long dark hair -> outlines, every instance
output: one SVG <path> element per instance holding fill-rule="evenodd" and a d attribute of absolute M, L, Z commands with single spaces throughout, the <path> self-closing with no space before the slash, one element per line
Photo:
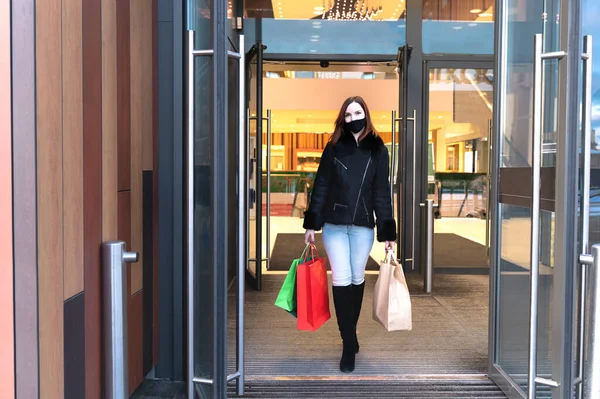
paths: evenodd
<path fill-rule="evenodd" d="M 349 105 L 354 102 L 358 103 L 362 107 L 364 111 L 366 120 L 365 127 L 363 132 L 359 138 L 359 142 L 361 140 L 369 134 L 377 135 L 378 134 L 372 122 L 369 109 L 366 103 L 362 97 L 358 96 L 353 96 L 347 98 L 342 105 L 339 112 L 334 124 L 334 131 L 330 139 L 333 144 L 336 144 L 344 132 L 345 116 L 346 110 Z"/>

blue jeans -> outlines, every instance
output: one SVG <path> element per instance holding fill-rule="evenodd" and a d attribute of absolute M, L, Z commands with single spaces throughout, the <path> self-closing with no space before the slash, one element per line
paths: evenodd
<path fill-rule="evenodd" d="M 323 226 L 322 233 L 322 238 L 332 271 L 333 286 L 347 286 L 351 284 L 358 285 L 363 283 L 366 265 L 370 255 L 374 240 L 374 229 L 351 225 L 336 225 L 327 223 Z"/>

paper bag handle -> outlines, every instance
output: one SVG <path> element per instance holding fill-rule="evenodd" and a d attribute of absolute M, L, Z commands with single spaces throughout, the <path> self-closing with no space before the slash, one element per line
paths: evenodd
<path fill-rule="evenodd" d="M 398 266 L 398 263 L 393 250 L 392 251 L 391 249 L 386 251 L 386 255 L 384 261 L 384 262 Z"/>
<path fill-rule="evenodd" d="M 310 246 L 311 252 L 311 259 L 316 259 L 319 257 L 317 248 L 315 244 L 314 243 L 310 243 L 306 245 L 309 246 Z M 303 256 L 304 264 L 306 261 L 306 249 L 304 254 L 303 252 Z M 316 257 L 315 255 L 316 253 Z"/>

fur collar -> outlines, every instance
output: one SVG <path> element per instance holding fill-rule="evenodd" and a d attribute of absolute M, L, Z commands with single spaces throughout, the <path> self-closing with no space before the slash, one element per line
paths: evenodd
<path fill-rule="evenodd" d="M 384 142 L 380 137 L 373 134 L 369 134 L 360 141 L 357 147 L 356 141 L 353 135 L 349 133 L 344 132 L 341 136 L 336 145 L 336 149 L 346 152 L 354 149 L 358 148 L 366 152 L 369 152 L 375 154 L 379 152 L 384 146 Z"/>

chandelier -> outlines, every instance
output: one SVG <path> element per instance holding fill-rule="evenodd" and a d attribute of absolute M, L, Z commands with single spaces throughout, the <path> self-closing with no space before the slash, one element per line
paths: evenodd
<path fill-rule="evenodd" d="M 382 12 L 382 7 L 381 0 L 324 0 L 324 6 L 315 8 L 321 15 L 322 19 L 332 20 L 353 21 L 370 21 L 378 19 L 378 15 Z"/>

